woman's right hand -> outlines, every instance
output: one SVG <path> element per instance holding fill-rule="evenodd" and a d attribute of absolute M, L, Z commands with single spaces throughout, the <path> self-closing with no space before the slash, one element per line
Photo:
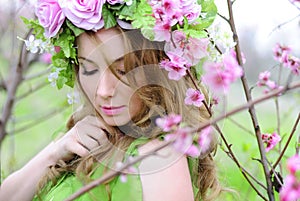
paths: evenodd
<path fill-rule="evenodd" d="M 54 164 L 60 160 L 67 161 L 71 159 L 76 155 L 82 157 L 86 156 L 93 150 L 103 144 L 108 142 L 106 134 L 104 131 L 104 127 L 102 123 L 94 116 L 86 116 L 85 118 L 76 123 L 72 129 L 67 132 L 64 136 L 55 141 L 49 145 L 48 150 L 51 151 L 51 155 Z"/>

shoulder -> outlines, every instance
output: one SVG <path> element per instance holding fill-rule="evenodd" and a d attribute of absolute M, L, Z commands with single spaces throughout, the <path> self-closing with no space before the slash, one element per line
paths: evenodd
<path fill-rule="evenodd" d="M 142 184 L 143 192 L 143 201 L 190 201 L 194 200 L 193 191 L 192 187 L 190 174 L 189 170 L 186 156 L 174 150 L 172 146 L 167 146 L 159 151 L 154 155 L 150 155 L 142 161 L 139 167 L 140 176 Z M 139 148 L 139 153 L 142 155 L 147 154 L 154 148 L 162 144 L 163 142 L 156 140 L 152 140 Z"/>

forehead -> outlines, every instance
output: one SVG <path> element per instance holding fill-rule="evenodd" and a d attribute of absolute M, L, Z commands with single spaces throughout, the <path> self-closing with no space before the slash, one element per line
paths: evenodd
<path fill-rule="evenodd" d="M 111 28 L 113 29 L 103 29 L 99 31 L 94 34 L 90 35 L 86 33 L 81 34 L 78 39 L 78 56 L 90 59 L 94 61 L 101 62 L 111 63 L 120 58 L 124 56 L 125 52 L 125 48 L 124 39 L 123 35 L 115 28 Z"/>

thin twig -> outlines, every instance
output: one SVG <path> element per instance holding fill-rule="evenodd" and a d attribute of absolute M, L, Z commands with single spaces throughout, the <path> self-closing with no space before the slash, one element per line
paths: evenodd
<path fill-rule="evenodd" d="M 297 128 L 300 118 L 300 113 L 298 113 L 298 116 L 294 125 L 287 141 L 280 155 L 276 161 L 273 166 L 273 169 L 275 169 L 277 165 L 278 165 L 282 158 L 292 138 Z"/>
<path fill-rule="evenodd" d="M 259 124 L 257 118 L 255 109 L 253 104 L 253 106 L 249 107 L 249 113 L 251 117 L 253 126 L 255 131 L 256 137 L 260 155 L 262 162 L 264 173 L 267 185 L 267 191 L 269 199 L 269 201 L 273 201 L 275 200 L 274 195 L 273 188 L 268 165 L 264 146 L 261 137 L 261 132 Z M 232 5 L 232 4 L 231 0 L 227 0 L 227 4 L 228 6 L 230 26 L 233 33 L 233 38 L 236 43 L 236 52 L 238 63 L 243 67 L 242 57 L 241 52 L 239 41 L 237 33 L 233 16 Z M 249 89 L 249 88 L 247 80 L 245 74 L 243 74 L 241 78 L 246 98 L 248 102 L 253 100 Z"/>
<path fill-rule="evenodd" d="M 266 201 L 267 201 L 267 198 L 265 198 L 252 182 L 248 177 L 248 175 L 251 175 L 251 178 L 254 178 L 257 183 L 262 184 L 256 180 L 249 172 L 246 172 L 248 173 L 247 175 L 245 171 L 244 173 L 244 169 L 241 165 L 231 149 L 231 144 L 230 146 L 226 139 L 221 130 L 218 126 L 215 126 L 216 129 L 220 135 L 228 150 L 227 154 L 230 156 L 230 157 L 235 163 L 236 164 L 243 175 L 244 177 L 252 188 L 253 188 L 260 197 Z M 262 186 L 265 190 L 266 188 L 263 184 Z"/>

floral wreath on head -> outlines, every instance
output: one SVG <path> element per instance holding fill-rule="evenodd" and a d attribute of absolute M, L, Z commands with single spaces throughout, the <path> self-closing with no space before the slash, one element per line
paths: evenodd
<path fill-rule="evenodd" d="M 214 20 L 217 13 L 217 9 L 213 0 L 88 0 L 84 1 L 74 0 L 38 0 L 35 10 L 36 19 L 29 19 L 23 18 L 23 20 L 33 31 L 34 36 L 25 41 L 27 48 L 32 52 L 50 52 L 52 55 L 52 71 L 56 85 L 59 89 L 66 85 L 73 87 L 75 78 L 73 65 L 78 63 L 77 58 L 77 52 L 74 46 L 75 38 L 87 30 L 97 31 L 103 28 L 110 28 L 118 25 L 124 29 L 140 29 L 144 37 L 152 41 L 166 41 L 165 49 L 166 55 L 170 58 L 161 62 L 161 67 L 169 71 L 169 79 L 178 80 L 185 75 L 191 66 L 197 66 L 201 58 L 207 56 L 206 50 L 209 42 L 208 36 L 205 29 L 209 27 Z"/>

